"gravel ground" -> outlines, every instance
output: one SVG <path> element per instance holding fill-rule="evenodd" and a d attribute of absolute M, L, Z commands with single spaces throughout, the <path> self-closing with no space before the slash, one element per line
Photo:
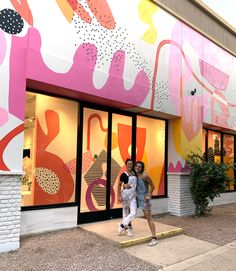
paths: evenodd
<path fill-rule="evenodd" d="M 178 217 L 167 214 L 154 216 L 154 219 L 159 222 L 165 224 L 181 227 L 184 229 L 184 234 L 202 240 L 210 242 L 215 244 L 222 245 L 236 240 L 236 204 L 229 204 L 225 205 L 216 206 L 212 207 L 212 212 L 207 214 L 202 217 Z"/>
<path fill-rule="evenodd" d="M 0 255 L 0 270 L 3 271 L 59 271 L 84 271 L 111 270 L 118 271 L 122 270 L 127 271 L 146 270 L 151 271 L 158 270 L 158 268 L 154 266 L 128 254 L 120 248 L 114 243 L 104 239 L 95 234 L 90 233 L 80 229 L 73 229 L 71 230 L 66 230 L 49 233 L 27 237 L 21 239 L 21 248 L 16 252 L 6 253 Z"/>
<path fill-rule="evenodd" d="M 85 231 L 81 229 L 72 229 L 21 238 L 21 248 L 16 252 L 6 253 L 0 255 L 0 270 L 3 271 L 68 271 L 95 271 L 100 270 L 127 271 L 146 270 L 150 271 L 159 269 L 152 265 L 130 255 L 121 249 L 114 243 L 99 236 Z M 184 228 L 186 235 L 213 243 L 223 245 L 236 239 L 236 204 L 229 204 L 214 207 L 211 213 L 199 218 L 195 217 L 180 217 L 172 216 L 167 214 L 163 215 L 154 216 L 155 220 L 162 223 Z"/>

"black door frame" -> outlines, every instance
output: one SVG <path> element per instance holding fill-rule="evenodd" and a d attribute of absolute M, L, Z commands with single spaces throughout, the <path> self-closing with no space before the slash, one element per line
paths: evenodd
<path fill-rule="evenodd" d="M 112 209 L 110 207 L 110 199 L 111 177 L 111 156 L 112 134 L 112 114 L 118 114 L 130 117 L 132 118 L 132 148 L 131 152 L 132 152 L 131 156 L 135 161 L 135 148 L 136 144 L 135 143 L 136 137 L 135 133 L 136 125 L 136 118 L 137 114 L 130 112 L 125 112 L 120 110 L 92 104 L 80 102 L 80 126 L 78 138 L 78 152 L 77 167 L 78 171 L 77 176 L 77 198 L 78 206 L 77 225 L 85 223 L 107 220 L 114 218 L 122 217 L 122 208 L 118 208 Z M 80 212 L 81 203 L 80 199 L 81 193 L 81 187 L 82 181 L 81 177 L 82 169 L 82 157 L 83 135 L 83 116 L 84 108 L 87 108 L 102 111 L 108 113 L 108 131 L 107 154 L 107 174 L 106 197 L 106 208 L 105 210 L 85 212 L 83 213 Z"/>

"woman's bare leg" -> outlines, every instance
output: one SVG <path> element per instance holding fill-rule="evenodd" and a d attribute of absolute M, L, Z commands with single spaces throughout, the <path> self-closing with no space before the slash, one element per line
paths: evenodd
<path fill-rule="evenodd" d="M 156 231 L 154 222 L 152 217 L 151 212 L 150 210 L 143 210 L 146 220 L 147 219 L 149 226 L 150 229 L 152 234 L 152 237 L 156 237 Z"/>

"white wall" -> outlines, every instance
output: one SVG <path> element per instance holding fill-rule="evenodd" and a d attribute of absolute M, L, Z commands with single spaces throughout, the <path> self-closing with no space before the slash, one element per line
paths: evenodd
<path fill-rule="evenodd" d="M 25 235 L 29 234 L 38 233 L 57 230 L 70 228 L 77 227 L 77 212 L 78 208 L 76 205 L 72 207 L 59 208 L 25 211 L 21 211 L 21 235 Z"/>

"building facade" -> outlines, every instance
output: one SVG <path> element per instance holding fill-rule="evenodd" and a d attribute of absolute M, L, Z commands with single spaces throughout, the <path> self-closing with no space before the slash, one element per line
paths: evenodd
<path fill-rule="evenodd" d="M 210 147 L 217 149 L 215 160 L 234 161 L 236 118 L 236 58 L 230 49 L 223 48 L 170 12 L 163 5 L 147 0 L 118 1 L 110 0 L 87 0 L 75 1 L 65 0 L 33 1 L 2 0 L 0 4 L 0 153 L 0 251 L 16 250 L 20 244 L 20 235 L 72 227 L 87 222 L 108 219 L 121 216 L 121 206 L 117 196 L 118 181 L 127 157 L 144 161 L 148 173 L 154 181 L 153 212 L 158 213 L 170 212 L 176 215 L 189 215 L 195 211 L 189 190 L 189 176 L 185 160 L 188 153 L 201 150 L 205 152 Z M 235 187 L 230 185 L 220 199 L 222 203 L 236 201 Z"/>

